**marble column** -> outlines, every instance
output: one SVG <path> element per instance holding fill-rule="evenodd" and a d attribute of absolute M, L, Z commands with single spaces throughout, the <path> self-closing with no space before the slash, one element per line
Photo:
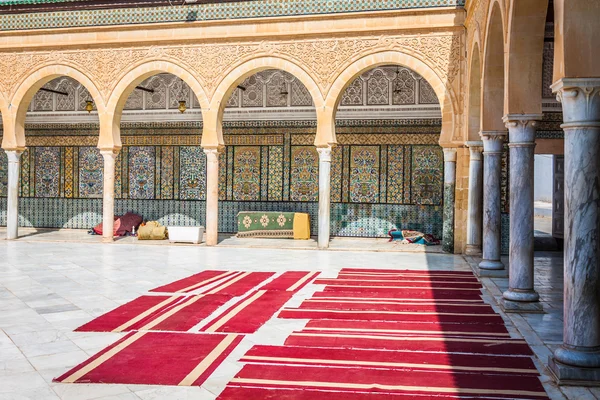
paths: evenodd
<path fill-rule="evenodd" d="M 444 148 L 444 193 L 443 216 L 443 230 L 442 247 L 443 251 L 450 253 L 454 253 L 454 243 L 455 197 L 456 175 L 456 170 L 457 152 L 455 148 Z"/>
<path fill-rule="evenodd" d="M 561 383 L 583 385 L 597 385 L 600 381 L 600 182 L 600 78 L 564 78 L 552 86 L 562 104 L 565 136 L 565 179 L 564 184 L 565 202 L 564 263 L 564 310 L 563 343 L 554 353 L 550 360 L 549 368 Z"/>
<path fill-rule="evenodd" d="M 218 212 L 219 190 L 219 148 L 205 148 L 204 151 L 207 157 L 206 178 L 206 245 L 211 246 L 217 245 L 218 241 Z"/>
<path fill-rule="evenodd" d="M 100 150 L 104 160 L 103 179 L 103 242 L 112 242 L 114 239 L 114 220 L 115 196 L 114 192 L 115 178 L 115 161 L 119 151 L 118 149 L 113 149 L 109 150 Z"/>
<path fill-rule="evenodd" d="M 468 207 L 467 236 L 467 241 L 465 254 L 478 256 L 481 255 L 482 233 L 482 157 L 483 143 L 480 141 L 468 141 L 466 144 L 470 151 L 469 178 Z"/>
<path fill-rule="evenodd" d="M 483 156 L 484 160 L 483 173 L 483 219 L 482 260 L 478 267 L 482 270 L 503 270 L 504 266 L 500 259 L 501 253 L 501 162 L 504 141 L 507 135 L 506 131 L 483 131 L 481 134 L 484 149 Z"/>
<path fill-rule="evenodd" d="M 331 155 L 332 147 L 330 146 L 317 148 L 319 156 L 319 203 L 318 226 L 318 247 L 321 249 L 326 249 L 329 247 L 330 233 L 330 210 L 331 160 Z"/>
<path fill-rule="evenodd" d="M 20 157 L 23 151 L 21 150 L 6 150 L 8 162 L 7 215 L 7 239 L 10 240 L 17 239 L 18 235 L 19 217 L 18 202 L 20 167 Z"/>
<path fill-rule="evenodd" d="M 504 121 L 509 131 L 509 158 L 510 162 L 509 173 L 510 210 L 509 251 L 509 289 L 503 293 L 502 306 L 506 312 L 542 312 L 538 294 L 534 289 L 534 152 L 537 121 L 542 120 L 542 115 L 532 114 L 512 114 L 504 116 Z"/>

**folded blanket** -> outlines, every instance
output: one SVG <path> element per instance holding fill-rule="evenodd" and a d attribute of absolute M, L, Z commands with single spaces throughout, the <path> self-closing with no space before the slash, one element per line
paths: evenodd
<path fill-rule="evenodd" d="M 390 237 L 390 241 L 400 240 L 404 243 L 408 244 L 433 245 L 439 245 L 441 241 L 437 239 L 432 235 L 423 233 L 418 231 L 408 230 L 401 230 L 393 229 L 388 232 L 388 234 Z"/>

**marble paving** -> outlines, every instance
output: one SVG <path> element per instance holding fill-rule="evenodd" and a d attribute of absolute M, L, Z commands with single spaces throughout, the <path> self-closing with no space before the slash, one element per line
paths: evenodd
<path fill-rule="evenodd" d="M 322 271 L 323 277 L 334 277 L 342 267 L 364 267 L 451 270 L 469 270 L 469 264 L 462 256 L 431 253 L 369 251 L 324 251 L 296 249 L 186 246 L 145 246 L 130 244 L 105 245 L 98 243 L 51 242 L 18 240 L 9 242 L 0 240 L 0 399 L 208 399 L 214 399 L 242 366 L 236 362 L 253 344 L 282 344 L 291 331 L 300 329 L 308 321 L 272 319 L 256 333 L 245 338 L 243 342 L 212 375 L 202 387 L 176 387 L 137 385 L 97 385 L 52 383 L 53 379 L 122 336 L 114 333 L 77 333 L 72 331 L 78 326 L 144 293 L 154 287 L 188 276 L 205 268 L 272 271 L 285 269 Z M 560 342 L 560 308 L 550 307 L 560 301 L 558 278 L 553 276 L 560 270 L 560 259 L 544 255 L 535 259 L 540 265 L 536 283 L 549 313 L 541 316 L 504 318 L 513 337 L 525 336 L 541 359 L 547 356 L 552 346 Z M 545 387 L 554 399 L 600 399 L 600 391 L 578 388 L 556 388 L 544 374 Z M 486 300 L 495 306 L 495 300 L 505 284 L 499 279 L 486 283 L 491 290 L 485 294 Z M 295 306 L 321 288 L 316 285 L 309 285 L 292 298 L 287 306 Z M 538 365 L 543 373 L 543 362 L 538 359 Z"/>

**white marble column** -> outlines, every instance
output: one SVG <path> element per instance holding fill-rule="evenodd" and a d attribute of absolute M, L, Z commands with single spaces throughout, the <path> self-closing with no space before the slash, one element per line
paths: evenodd
<path fill-rule="evenodd" d="M 482 157 L 483 143 L 480 141 L 468 141 L 466 144 L 470 151 L 469 178 L 468 207 L 467 236 L 467 241 L 465 254 L 470 255 L 481 255 L 482 235 L 482 167 Z"/>
<path fill-rule="evenodd" d="M 443 214 L 443 230 L 442 247 L 443 251 L 450 253 L 454 253 L 454 224 L 455 216 L 454 212 L 455 208 L 456 165 L 457 155 L 456 148 L 444 148 L 444 191 Z"/>
<path fill-rule="evenodd" d="M 325 249 L 329 247 L 330 231 L 330 210 L 331 160 L 332 147 L 330 146 L 317 148 L 319 156 L 319 203 L 318 226 L 318 247 L 321 249 Z"/>
<path fill-rule="evenodd" d="M 17 239 L 18 237 L 19 216 L 18 201 L 20 169 L 20 157 L 23 151 L 21 150 L 6 150 L 8 162 L 7 215 L 7 239 L 10 240 Z"/>
<path fill-rule="evenodd" d="M 206 244 L 209 246 L 215 246 L 218 242 L 218 212 L 219 190 L 219 148 L 205 148 L 204 151 L 207 157 L 206 178 Z"/>
<path fill-rule="evenodd" d="M 483 173 L 483 219 L 482 260 L 478 267 L 482 270 L 503 270 L 504 266 L 500 259 L 501 252 L 501 161 L 504 141 L 507 135 L 507 131 L 483 131 L 481 134 L 484 149 L 483 156 L 484 160 Z"/>
<path fill-rule="evenodd" d="M 564 78 L 552 86 L 562 104 L 565 136 L 565 183 L 564 282 L 564 309 L 563 344 L 555 351 L 549 367 L 560 383 L 599 385 L 600 379 L 600 180 L 600 78 Z"/>
<path fill-rule="evenodd" d="M 510 213 L 509 248 L 509 289 L 503 293 L 502 306 L 506 312 L 542 312 L 538 294 L 534 289 L 534 158 L 535 138 L 537 122 L 542 119 L 542 115 L 532 114 L 512 114 L 504 116 L 504 121 L 509 131 L 509 158 L 510 166 L 509 171 Z"/>
<path fill-rule="evenodd" d="M 103 242 L 112 242 L 114 239 L 114 220 L 115 196 L 114 192 L 115 178 L 115 161 L 119 151 L 118 149 L 114 150 L 100 150 L 104 160 L 103 179 Z"/>

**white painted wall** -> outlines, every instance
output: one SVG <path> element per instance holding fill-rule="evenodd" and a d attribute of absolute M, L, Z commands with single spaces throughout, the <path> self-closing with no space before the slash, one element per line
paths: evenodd
<path fill-rule="evenodd" d="M 535 155 L 534 168 L 534 201 L 538 202 L 552 202 L 553 190 L 553 155 Z"/>

